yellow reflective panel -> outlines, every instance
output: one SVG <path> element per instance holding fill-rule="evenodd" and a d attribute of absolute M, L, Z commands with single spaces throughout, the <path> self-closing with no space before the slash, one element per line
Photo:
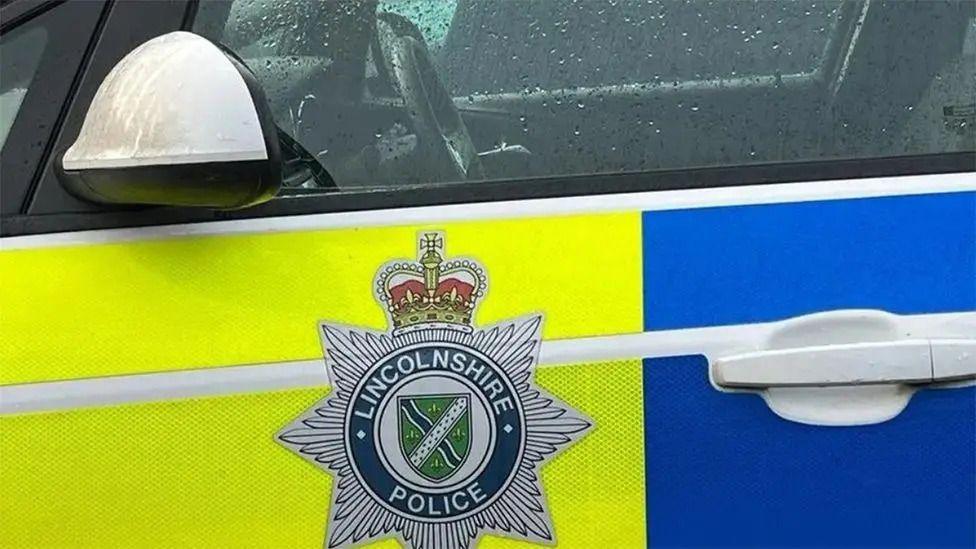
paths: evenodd
<path fill-rule="evenodd" d="M 473 256 L 485 264 L 489 290 L 478 309 L 476 322 L 482 325 L 536 311 L 546 314 L 544 337 L 549 339 L 636 332 L 641 330 L 640 214 L 626 213 L 395 227 L 191 237 L 162 240 L 0 252 L 0 384 L 315 358 L 322 354 L 315 326 L 319 319 L 386 329 L 383 312 L 373 297 L 372 281 L 378 267 L 392 258 L 416 259 L 417 236 L 420 230 L 444 229 L 447 256 Z"/>
<path fill-rule="evenodd" d="M 320 548 L 323 543 L 332 478 L 289 452 L 273 440 L 273 433 L 327 392 L 324 388 L 90 409 L 0 418 L 0 517 L 0 546 L 7 548 L 64 547 L 269 547 Z M 635 360 L 542 368 L 536 373 L 539 383 L 594 420 L 596 427 L 583 439 L 544 467 L 542 477 L 554 523 L 559 547 L 640 547 L 645 546 L 641 363 Z M 480 547 L 528 547 L 533 545 L 487 536 Z M 373 547 L 397 547 L 396 542 L 388 540 Z"/>
<path fill-rule="evenodd" d="M 646 548 L 643 423 L 642 364 L 640 360 L 539 368 L 536 372 L 536 380 L 545 388 L 594 420 L 595 428 L 581 440 L 543 467 L 542 478 L 554 524 L 557 546 L 561 548 Z M 508 547 L 531 548 L 539 545 L 498 538 L 488 538 L 479 546 L 485 548 Z"/>

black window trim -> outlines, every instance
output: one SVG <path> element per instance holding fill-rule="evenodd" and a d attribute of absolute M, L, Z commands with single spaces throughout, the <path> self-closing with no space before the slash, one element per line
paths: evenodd
<path fill-rule="evenodd" d="M 0 18 L 0 33 L 5 33 L 48 10 L 60 4 L 66 0 L 4 0 L 0 7 L 0 14 L 2 14 L 2 18 Z"/>
<path fill-rule="evenodd" d="M 588 196 L 626 193 L 840 180 L 850 179 L 976 172 L 976 151 L 866 159 L 846 159 L 622 173 L 548 177 L 460 184 L 427 185 L 414 188 L 385 191 L 287 195 L 248 209 L 229 211 L 160 207 L 135 210 L 87 213 L 11 216 L 0 219 L 0 236 L 5 237 L 98 229 L 126 228 L 219 221 L 427 206 L 565 197 L 575 197 L 584 202 Z"/>

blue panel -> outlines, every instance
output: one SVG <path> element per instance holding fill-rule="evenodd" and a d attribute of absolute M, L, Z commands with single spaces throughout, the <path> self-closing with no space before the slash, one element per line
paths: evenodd
<path fill-rule="evenodd" d="M 644 361 L 646 463 L 649 541 L 655 546 L 976 546 L 976 388 L 918 392 L 902 415 L 881 425 L 841 428 L 805 426 L 779 419 L 758 396 L 719 393 L 709 385 L 704 357 L 672 357 Z M 645 329 L 669 329 L 775 320 L 831 309 L 874 308 L 905 314 L 976 310 L 976 193 L 947 194 L 716 208 L 645 213 L 643 218 Z"/>
<path fill-rule="evenodd" d="M 976 193 L 945 194 L 650 212 L 643 217 L 645 329 L 667 329 L 776 320 L 830 309 L 875 308 L 903 314 L 955 311 L 976 309 Z"/>
<path fill-rule="evenodd" d="M 976 547 L 976 388 L 919 391 L 901 416 L 880 425 L 849 428 L 812 427 L 786 421 L 775 416 L 758 396 L 719 393 L 708 384 L 706 360 L 701 356 L 645 360 L 644 373 L 648 539 L 652 546 L 763 546 Z"/>

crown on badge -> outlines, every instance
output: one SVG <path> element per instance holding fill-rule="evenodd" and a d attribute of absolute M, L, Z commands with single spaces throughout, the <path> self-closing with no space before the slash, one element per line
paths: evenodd
<path fill-rule="evenodd" d="M 463 257 L 444 261 L 444 238 L 442 233 L 429 232 L 420 237 L 418 261 L 414 262 L 402 260 L 388 263 L 377 273 L 376 286 L 378 298 L 384 304 L 396 335 L 423 328 L 446 328 L 470 332 L 473 313 L 478 301 L 486 292 L 487 282 L 484 269 L 475 261 Z"/>

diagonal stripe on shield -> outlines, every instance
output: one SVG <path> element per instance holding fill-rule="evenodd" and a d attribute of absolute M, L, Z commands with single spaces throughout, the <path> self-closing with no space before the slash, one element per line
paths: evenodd
<path fill-rule="evenodd" d="M 439 483 L 450 478 L 464 463 L 469 456 L 471 445 L 471 427 L 470 396 L 466 394 L 425 394 L 413 396 L 401 396 L 397 397 L 399 446 L 401 451 L 413 470 L 430 482 Z"/>

